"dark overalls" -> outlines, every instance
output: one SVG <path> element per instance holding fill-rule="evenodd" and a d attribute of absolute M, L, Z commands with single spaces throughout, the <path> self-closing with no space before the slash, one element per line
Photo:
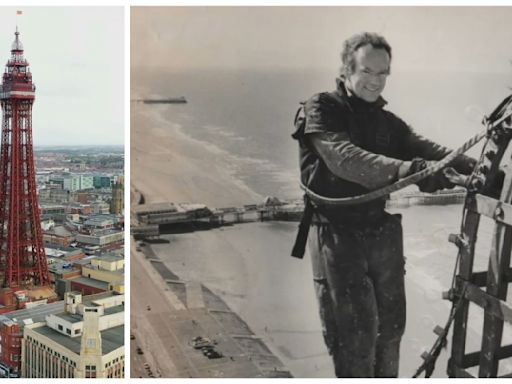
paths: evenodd
<path fill-rule="evenodd" d="M 309 234 L 309 247 L 312 260 L 315 289 L 319 303 L 325 341 L 334 362 L 336 377 L 398 377 L 400 343 L 405 327 L 404 263 L 401 216 L 384 212 L 385 201 L 381 199 L 367 203 L 349 206 L 315 206 L 313 224 Z M 315 192 L 326 197 L 344 197 L 362 194 L 396 181 L 399 167 L 403 161 L 419 157 L 430 160 L 440 160 L 450 151 L 416 134 L 400 119 L 382 108 L 386 104 L 381 97 L 376 103 L 368 103 L 347 95 L 343 83 L 339 80 L 337 92 L 316 94 L 305 105 L 305 125 L 299 126 L 294 135 L 300 144 L 301 181 Z M 474 160 L 461 156 L 452 165 L 462 173 L 469 173 L 474 165 Z M 444 178 L 437 188 L 450 187 Z"/>

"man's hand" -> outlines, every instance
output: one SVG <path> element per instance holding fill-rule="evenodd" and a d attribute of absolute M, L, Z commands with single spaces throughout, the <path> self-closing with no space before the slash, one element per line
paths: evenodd
<path fill-rule="evenodd" d="M 452 184 L 460 186 L 466 186 L 467 180 L 468 180 L 468 176 L 458 173 L 455 169 L 451 167 L 448 167 L 442 170 L 443 174 Z"/>
<path fill-rule="evenodd" d="M 398 170 L 398 179 L 401 179 L 409 175 L 411 173 L 409 172 L 412 164 L 412 162 L 408 161 L 407 161 L 403 161 Z"/>
<path fill-rule="evenodd" d="M 410 163 L 409 169 L 407 172 L 406 177 L 417 173 L 422 171 L 432 165 L 431 163 L 419 157 L 415 157 L 412 161 L 406 163 Z M 432 176 L 428 176 L 423 179 L 417 182 L 416 184 L 419 188 L 421 192 L 426 192 L 430 193 L 437 190 L 437 184 L 435 178 Z"/>

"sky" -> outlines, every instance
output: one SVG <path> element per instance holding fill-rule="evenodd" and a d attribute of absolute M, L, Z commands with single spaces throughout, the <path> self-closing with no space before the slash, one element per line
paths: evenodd
<path fill-rule="evenodd" d="M 124 12 L 122 7 L 23 7 L 0 7 L 0 64 L 4 66 L 11 54 L 10 50 L 17 23 L 20 33 L 20 38 L 25 50 L 24 54 L 29 63 L 36 89 L 36 98 L 33 109 L 33 140 L 35 146 L 48 145 L 124 145 Z M 23 14 L 17 17 L 16 10 L 21 10 Z"/>
<path fill-rule="evenodd" d="M 510 91 L 512 84 L 512 22 L 512 7 L 403 7 L 398 6 L 275 7 L 136 7 L 131 9 L 131 57 L 132 73 L 142 73 L 153 70 L 163 73 L 189 71 L 230 70 L 260 71 L 295 71 L 302 74 L 303 84 L 312 79 L 315 72 L 322 73 L 322 81 L 306 93 L 297 96 L 297 100 L 303 100 L 313 93 L 332 89 L 341 64 L 340 55 L 343 41 L 355 33 L 366 31 L 376 32 L 385 36 L 393 50 L 391 70 L 383 95 L 389 102 L 388 108 L 413 126 L 416 131 L 451 148 L 456 148 L 462 141 L 481 130 L 482 117 L 491 111 Z"/>
<path fill-rule="evenodd" d="M 356 32 L 367 30 L 384 34 L 394 49 L 393 68 L 417 70 L 423 69 L 436 70 L 454 69 L 472 71 L 488 70 L 501 72 L 509 70 L 511 53 L 509 47 L 512 40 L 512 7 L 269 7 L 154 7 L 132 9 L 131 38 L 132 66 L 167 66 L 171 68 L 275 68 L 338 67 L 341 44 L 345 38 Z"/>

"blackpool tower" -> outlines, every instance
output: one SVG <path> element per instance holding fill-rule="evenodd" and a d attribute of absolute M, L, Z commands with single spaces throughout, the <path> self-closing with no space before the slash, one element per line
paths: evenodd
<path fill-rule="evenodd" d="M 15 38 L 11 48 L 11 56 L 7 63 L 0 88 L 0 102 L 2 110 L 2 123 L 0 161 L 0 303 L 0 314 L 3 308 L 22 308 L 29 301 L 55 298 L 51 289 L 47 263 L 43 244 L 36 184 L 32 134 L 32 108 L 35 97 L 35 89 L 28 63 L 23 54 L 23 46 L 20 40 L 20 34 L 16 27 Z"/>

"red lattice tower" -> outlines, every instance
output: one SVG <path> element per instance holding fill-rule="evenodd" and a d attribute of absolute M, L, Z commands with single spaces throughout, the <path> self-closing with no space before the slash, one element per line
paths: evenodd
<path fill-rule="evenodd" d="M 2 130 L 0 158 L 0 271 L 3 275 L 3 288 L 12 288 L 50 285 L 47 263 L 43 244 L 36 184 L 32 137 L 32 108 L 35 97 L 35 89 L 27 61 L 23 55 L 23 48 L 17 27 L 11 50 L 11 57 L 7 62 L 0 89 L 0 100 L 2 111 Z"/>

